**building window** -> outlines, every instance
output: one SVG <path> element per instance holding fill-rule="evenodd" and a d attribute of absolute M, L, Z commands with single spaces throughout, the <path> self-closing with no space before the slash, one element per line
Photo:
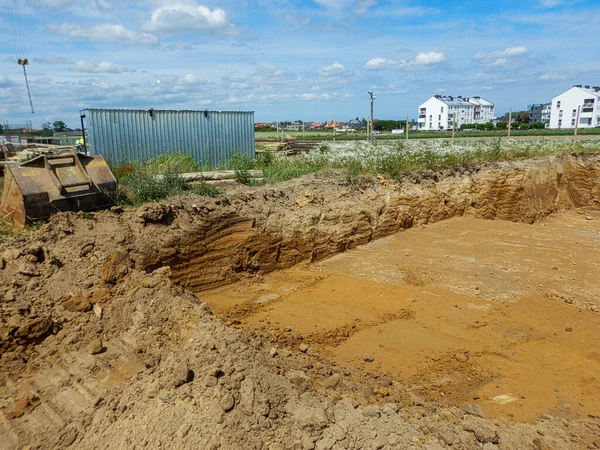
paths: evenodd
<path fill-rule="evenodd" d="M 574 126 L 575 124 L 575 119 L 572 119 L 571 122 L 571 126 Z"/>
<path fill-rule="evenodd" d="M 558 126 L 561 127 L 562 123 L 562 119 L 559 119 L 558 122 Z"/>
<path fill-rule="evenodd" d="M 560 108 L 561 104 L 561 101 L 557 101 L 556 107 L 559 108 Z"/>
<path fill-rule="evenodd" d="M 441 107 L 441 113 L 445 112 L 444 111 L 444 107 Z"/>
<path fill-rule="evenodd" d="M 559 113 L 559 118 L 562 118 L 563 114 L 563 110 L 560 110 Z"/>

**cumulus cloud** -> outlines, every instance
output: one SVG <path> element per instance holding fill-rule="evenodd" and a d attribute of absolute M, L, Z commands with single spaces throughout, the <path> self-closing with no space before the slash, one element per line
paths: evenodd
<path fill-rule="evenodd" d="M 485 64 L 492 67 L 506 66 L 510 64 L 513 60 L 515 58 L 524 56 L 528 54 L 528 50 L 525 46 L 508 47 L 505 50 L 489 52 L 490 53 L 480 52 L 475 55 L 475 59 L 480 60 Z"/>
<path fill-rule="evenodd" d="M 320 71 L 319 69 L 319 74 L 323 76 L 330 76 L 342 74 L 346 72 L 346 68 L 341 64 L 337 62 L 334 63 L 330 65 L 321 67 Z"/>
<path fill-rule="evenodd" d="M 421 52 L 412 60 L 395 60 L 378 57 L 372 59 L 367 62 L 364 67 L 367 70 L 377 70 L 390 69 L 399 70 L 423 67 L 438 64 L 444 62 L 446 58 L 445 54 L 440 52 Z"/>
<path fill-rule="evenodd" d="M 200 5 L 193 1 L 182 1 L 157 8 L 152 12 L 150 20 L 145 24 L 145 29 L 149 31 L 169 34 L 173 34 L 195 32 L 211 32 L 222 31 L 233 28 L 228 20 L 226 12 L 223 9 L 216 7 L 212 9 L 206 6 Z"/>
<path fill-rule="evenodd" d="M 91 73 L 109 73 L 116 74 L 125 72 L 129 72 L 129 70 L 123 67 L 119 66 L 114 63 L 106 61 L 102 61 L 101 63 L 97 64 L 81 60 L 74 64 L 71 69 L 76 72 Z"/>
<path fill-rule="evenodd" d="M 78 40 L 102 42 L 111 42 L 134 45 L 151 46 L 158 44 L 158 40 L 155 35 L 147 33 L 142 33 L 130 30 L 119 24 L 104 24 L 88 27 L 64 23 L 62 24 L 52 24 L 48 26 L 49 30 L 59 34 L 67 36 L 74 40 Z"/>

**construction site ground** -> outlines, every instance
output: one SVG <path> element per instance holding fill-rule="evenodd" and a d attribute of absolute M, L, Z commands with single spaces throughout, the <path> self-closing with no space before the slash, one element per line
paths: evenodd
<path fill-rule="evenodd" d="M 600 235 L 600 154 L 565 154 L 559 156 L 457 169 L 438 173 L 405 174 L 394 180 L 367 176 L 350 185 L 342 173 L 323 172 L 271 186 L 229 188 L 217 199 L 188 195 L 146 205 L 91 213 L 60 213 L 36 232 L 4 239 L 0 263 L 0 449 L 246 449 L 559 450 L 600 448 L 599 339 L 598 239 Z"/>
<path fill-rule="evenodd" d="M 600 414 L 600 315 L 600 288 L 597 283 L 600 265 L 600 213 L 572 211 L 548 217 L 534 225 L 469 218 L 457 218 L 402 232 L 317 263 L 265 275 L 259 282 L 242 282 L 200 294 L 216 314 L 239 323 L 238 327 L 264 332 L 287 345 L 305 343 L 316 354 L 324 355 L 352 371 L 363 370 L 375 374 L 385 374 L 428 399 L 458 406 L 476 402 L 488 417 L 534 422 L 546 413 L 564 417 L 583 417 Z M 365 355 L 373 356 L 373 361 L 365 361 Z"/>

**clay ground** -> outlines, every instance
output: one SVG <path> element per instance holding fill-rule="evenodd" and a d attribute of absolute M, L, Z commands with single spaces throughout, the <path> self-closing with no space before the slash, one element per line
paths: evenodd
<path fill-rule="evenodd" d="M 244 328 L 267 333 L 283 344 L 309 344 L 310 351 L 334 360 L 351 371 L 362 370 L 377 374 L 386 374 L 429 400 L 459 406 L 473 402 L 483 408 L 487 417 L 536 422 L 544 413 L 571 419 L 600 414 L 600 315 L 600 287 L 597 282 L 600 264 L 600 212 L 578 210 L 550 216 L 533 225 L 496 220 L 492 221 L 464 217 L 448 220 L 398 233 L 318 263 L 267 274 L 255 282 L 247 281 L 199 294 L 215 313 Z M 363 361 L 366 353 L 374 357 L 372 362 Z"/>

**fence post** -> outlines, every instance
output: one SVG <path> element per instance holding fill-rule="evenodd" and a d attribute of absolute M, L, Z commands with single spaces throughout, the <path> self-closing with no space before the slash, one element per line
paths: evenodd
<path fill-rule="evenodd" d="M 575 126 L 574 133 L 574 141 L 576 141 L 578 137 L 578 127 L 580 116 L 581 105 L 579 105 L 577 109 Z"/>

